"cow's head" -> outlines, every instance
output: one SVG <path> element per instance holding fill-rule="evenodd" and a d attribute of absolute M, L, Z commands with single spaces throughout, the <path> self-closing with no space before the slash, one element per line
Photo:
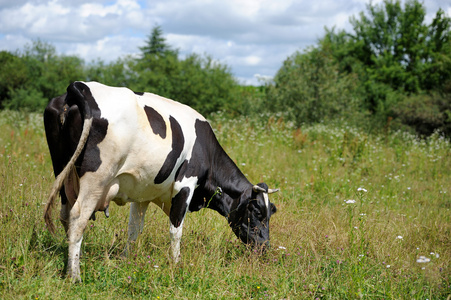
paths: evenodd
<path fill-rule="evenodd" d="M 269 201 L 268 194 L 270 194 L 278 191 L 279 190 L 268 189 L 268 186 L 264 183 L 260 183 L 257 185 L 253 186 L 251 196 L 245 196 L 245 199 L 241 199 L 240 203 L 237 208 L 235 216 L 231 223 L 231 226 L 236 236 L 245 244 L 249 244 L 262 250 L 270 245 L 269 230 L 269 222 L 271 215 L 275 213 L 277 209 L 274 204 Z"/>

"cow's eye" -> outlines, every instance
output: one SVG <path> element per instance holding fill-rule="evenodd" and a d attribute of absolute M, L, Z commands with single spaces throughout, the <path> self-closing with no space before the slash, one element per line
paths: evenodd
<path fill-rule="evenodd" d="M 255 209 L 254 214 L 257 218 L 259 220 L 260 220 L 264 217 L 263 216 L 260 210 L 256 210 Z"/>

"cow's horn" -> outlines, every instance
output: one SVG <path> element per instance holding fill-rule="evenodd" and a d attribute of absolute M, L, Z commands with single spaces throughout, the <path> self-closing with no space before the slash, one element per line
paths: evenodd
<path fill-rule="evenodd" d="M 268 194 L 270 194 L 275 193 L 279 191 L 279 189 L 268 189 Z"/>
<path fill-rule="evenodd" d="M 253 187 L 253 191 L 256 192 L 265 192 L 267 191 L 263 188 L 257 185 L 254 185 Z"/>

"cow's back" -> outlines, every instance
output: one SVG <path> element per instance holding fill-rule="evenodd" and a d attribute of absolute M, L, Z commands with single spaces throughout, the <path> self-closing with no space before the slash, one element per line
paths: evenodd
<path fill-rule="evenodd" d="M 114 183 L 119 185 L 119 196 L 125 201 L 135 200 L 139 201 L 148 200 L 169 201 L 173 193 L 171 189 L 176 171 L 184 161 L 190 159 L 194 143 L 196 138 L 195 123 L 197 119 L 204 120 L 204 117 L 186 105 L 149 93 L 137 94 L 126 88 L 109 87 L 95 82 L 84 83 L 89 87 L 100 112 L 97 118 L 108 122 L 108 128 L 105 136 L 97 146 L 99 148 L 102 165 L 96 172 L 101 173 L 106 185 Z M 94 121 L 92 132 L 101 131 Z"/>

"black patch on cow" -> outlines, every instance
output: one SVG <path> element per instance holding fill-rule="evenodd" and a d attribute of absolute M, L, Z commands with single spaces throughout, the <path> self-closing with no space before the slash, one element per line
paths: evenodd
<path fill-rule="evenodd" d="M 135 92 L 133 93 L 139 96 L 143 96 L 144 94 L 144 92 Z"/>
<path fill-rule="evenodd" d="M 172 134 L 172 149 L 166 158 L 161 169 L 159 171 L 154 181 L 155 184 L 160 184 L 164 182 L 168 178 L 172 172 L 176 164 L 177 160 L 180 156 L 183 150 L 184 146 L 184 137 L 182 129 L 180 125 L 174 117 L 170 116 L 170 122 Z"/>
<path fill-rule="evenodd" d="M 77 168 L 79 176 L 83 176 L 87 172 L 96 172 L 102 163 L 100 156 L 100 149 L 98 148 L 98 144 L 103 141 L 107 133 L 109 121 L 101 117 L 101 111 L 90 90 L 86 84 L 80 82 L 76 82 L 72 84 L 81 92 L 91 111 L 93 121 L 91 129 L 84 152 L 79 158 L 80 164 L 76 165 L 80 167 Z"/>
<path fill-rule="evenodd" d="M 187 168 L 189 165 L 189 164 L 188 160 L 185 160 L 179 167 L 175 174 L 175 181 L 181 182 L 184 176 L 187 172 Z"/>
<path fill-rule="evenodd" d="M 84 155 L 82 157 L 82 162 L 80 167 L 79 176 L 83 176 L 87 172 L 93 172 L 97 171 L 100 166 L 102 162 L 100 156 L 100 150 L 98 144 L 103 141 L 107 133 L 108 125 L 108 121 L 103 118 L 94 118 L 93 121 L 91 130 L 87 141 L 87 145 L 85 149 Z"/>
<path fill-rule="evenodd" d="M 156 110 L 151 107 L 145 105 L 144 109 L 151 127 L 154 133 L 154 134 L 159 135 L 164 139 L 166 138 L 166 132 L 167 128 L 166 123 L 163 118 Z"/>
<path fill-rule="evenodd" d="M 205 176 L 207 172 L 207 170 L 211 167 L 210 162 L 210 155 L 213 154 L 214 155 L 216 148 L 219 144 L 216 139 L 210 125 L 207 121 L 203 121 L 196 119 L 195 125 L 196 139 L 192 150 L 192 154 L 190 160 L 183 163 L 177 171 L 175 179 L 177 181 L 182 181 L 184 177 L 188 178 L 193 176 L 197 176 L 199 181 L 205 180 Z"/>
<path fill-rule="evenodd" d="M 187 204 L 186 202 L 188 198 L 190 192 L 190 188 L 188 187 L 183 187 L 176 196 L 172 198 L 171 208 L 169 217 L 171 222 L 176 228 L 180 226 L 181 222 L 182 222 L 187 210 Z"/>

